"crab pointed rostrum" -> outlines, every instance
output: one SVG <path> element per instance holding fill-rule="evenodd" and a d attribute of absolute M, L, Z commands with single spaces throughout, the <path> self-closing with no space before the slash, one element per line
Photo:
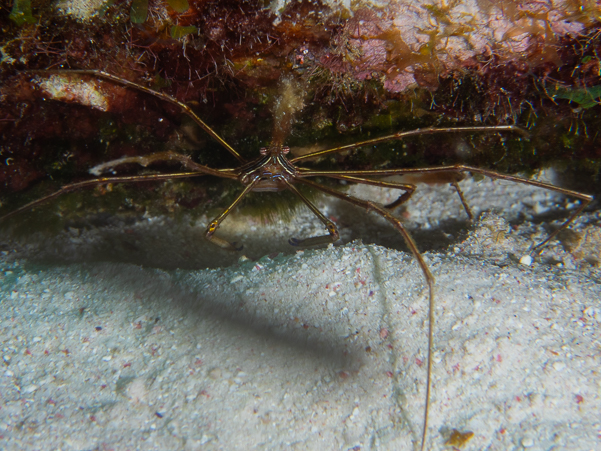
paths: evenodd
<path fill-rule="evenodd" d="M 284 144 L 293 124 L 295 114 L 304 107 L 303 87 L 291 78 L 283 78 L 280 83 L 280 95 L 273 106 L 274 124 L 272 144 L 261 149 L 257 158 L 248 162 L 185 104 L 175 98 L 122 78 L 100 71 L 79 71 L 74 73 L 105 79 L 156 97 L 178 107 L 227 151 L 242 163 L 236 168 L 216 169 L 195 162 L 189 157 L 173 151 L 166 151 L 138 157 L 126 157 L 106 162 L 93 168 L 91 172 L 100 177 L 66 185 L 57 191 L 27 204 L 1 217 L 0 221 L 19 213 L 36 207 L 65 193 L 87 187 L 111 183 L 130 183 L 203 176 L 225 178 L 239 181 L 243 187 L 235 200 L 208 225 L 205 236 L 212 243 L 226 250 L 239 251 L 241 247 L 215 235 L 223 221 L 250 192 L 274 192 L 290 190 L 307 206 L 326 227 L 327 234 L 303 239 L 291 238 L 289 243 L 296 246 L 310 246 L 331 243 L 340 238 L 336 224 L 325 216 L 295 185 L 304 185 L 378 215 L 387 221 L 403 238 L 422 271 L 427 287 L 428 318 L 426 379 L 423 421 L 417 446 L 423 450 L 427 447 L 431 390 L 432 355 L 434 347 L 434 291 L 435 279 L 416 244 L 400 219 L 395 216 L 391 209 L 409 200 L 417 187 L 380 178 L 407 174 L 446 175 L 450 184 L 457 192 L 469 217 L 471 213 L 457 183 L 468 173 L 547 189 L 579 200 L 580 204 L 563 224 L 533 250 L 537 251 L 573 221 L 592 200 L 591 196 L 550 184 L 480 168 L 463 165 L 404 169 L 400 168 L 361 170 L 316 170 L 296 165 L 297 162 L 353 149 L 406 138 L 412 136 L 455 133 L 513 133 L 528 135 L 523 129 L 515 125 L 427 128 L 398 132 L 394 134 L 315 152 L 289 159 L 290 149 Z M 397 189 L 402 192 L 397 201 L 385 206 L 372 201 L 360 199 L 310 179 L 315 177 L 328 178 L 361 184 Z M 180 164 L 184 171 L 166 173 L 125 176 L 100 176 L 107 172 L 115 173 L 123 164 L 146 166 L 159 160 Z"/>

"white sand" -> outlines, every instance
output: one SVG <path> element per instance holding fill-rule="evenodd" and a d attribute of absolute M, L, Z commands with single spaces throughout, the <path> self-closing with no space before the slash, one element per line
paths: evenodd
<path fill-rule="evenodd" d="M 337 219 L 346 240 L 361 235 L 388 248 L 356 242 L 328 248 L 243 261 L 224 268 L 200 269 L 210 261 L 215 266 L 238 258 L 206 246 L 200 237 L 205 225 L 178 225 L 165 218 L 73 228 L 51 239 L 38 235 L 19 240 L 0 234 L 4 253 L 0 262 L 0 334 L 4 367 L 0 380 L 0 449 L 142 449 L 416 449 L 419 443 L 424 405 L 427 303 L 423 277 L 412 256 L 402 251 L 402 242 L 393 230 L 334 202 L 320 206 Z M 487 215 L 471 227 L 462 220 L 461 207 L 448 188 L 423 188 L 405 215 L 422 248 L 436 249 L 451 242 L 449 249 L 424 254 L 436 280 L 435 358 L 428 449 L 452 449 L 444 445 L 452 430 L 475 432 L 463 449 L 595 450 L 601 448 L 601 339 L 601 270 L 575 258 L 556 243 L 529 267 L 517 263 L 533 239 L 543 235 L 545 224 L 526 221 L 512 229 L 504 221 L 560 210 L 554 196 L 509 185 L 465 182 L 467 196 L 476 211 L 496 205 L 504 208 L 503 216 Z M 287 248 L 286 239 L 322 228 L 301 213 L 293 223 L 263 227 L 238 216 L 224 223 L 224 233 L 245 242 L 245 254 L 254 259 Z M 575 228 L 599 223 L 599 212 L 583 216 Z"/>

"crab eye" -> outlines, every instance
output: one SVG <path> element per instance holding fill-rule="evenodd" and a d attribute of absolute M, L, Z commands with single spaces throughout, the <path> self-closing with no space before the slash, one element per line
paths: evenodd
<path fill-rule="evenodd" d="M 281 149 L 282 153 L 284 154 L 288 154 L 290 152 L 290 148 L 287 146 L 283 146 Z"/>
<path fill-rule="evenodd" d="M 260 147 L 260 154 L 262 155 L 266 155 L 267 153 L 267 149 L 266 147 L 262 147 L 261 149 Z"/>

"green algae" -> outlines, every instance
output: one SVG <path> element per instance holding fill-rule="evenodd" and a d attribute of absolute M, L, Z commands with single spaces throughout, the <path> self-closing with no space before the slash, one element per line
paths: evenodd
<path fill-rule="evenodd" d="M 189 4 L 187 0 L 167 0 L 167 2 L 171 8 L 177 12 L 177 13 L 181 13 L 185 12 L 190 8 Z"/>
<path fill-rule="evenodd" d="M 149 7 L 148 0 L 133 0 L 130 10 L 130 18 L 131 22 L 139 24 L 143 23 L 147 20 Z M 180 14 L 186 12 L 190 8 L 188 0 L 167 0 L 167 2 L 172 9 L 176 12 Z M 191 33 L 191 31 L 182 35 L 183 36 L 186 34 Z M 180 27 L 183 28 L 191 28 L 189 27 Z"/>
<path fill-rule="evenodd" d="M 170 29 L 170 34 L 172 38 L 177 39 L 183 38 L 185 36 L 189 34 L 195 34 L 198 32 L 198 28 L 195 26 L 172 26 Z"/>
<path fill-rule="evenodd" d="M 595 106 L 601 104 L 599 100 L 601 97 L 601 85 L 595 85 L 597 86 L 578 88 L 565 88 L 557 85 L 550 94 L 553 99 L 566 99 L 572 102 L 577 103 L 580 108 L 587 109 Z"/>
<path fill-rule="evenodd" d="M 24 24 L 33 24 L 37 22 L 37 19 L 33 17 L 32 12 L 31 4 L 31 0 L 14 0 L 13 6 L 9 18 L 15 23 L 20 26 Z"/>
<path fill-rule="evenodd" d="M 130 10 L 130 19 L 132 23 L 142 23 L 146 21 L 148 14 L 148 0 L 133 0 Z"/>

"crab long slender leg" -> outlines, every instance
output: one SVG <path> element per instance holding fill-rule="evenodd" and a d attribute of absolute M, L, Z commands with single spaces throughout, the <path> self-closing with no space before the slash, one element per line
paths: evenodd
<path fill-rule="evenodd" d="M 328 235 L 318 236 L 304 239 L 290 238 L 288 243 L 294 246 L 311 246 L 336 242 L 339 238 L 339 233 L 335 223 L 326 218 L 309 199 L 308 199 L 291 183 L 284 178 L 285 183 L 289 186 L 287 187 L 296 194 L 320 220 L 326 227 L 329 233 Z"/>
<path fill-rule="evenodd" d="M 428 343 L 427 366 L 426 397 L 424 411 L 424 417 L 421 446 L 421 450 L 424 450 L 427 437 L 427 433 L 430 402 L 433 339 L 434 317 L 434 288 L 435 280 L 428 267 L 422 255 L 413 239 L 404 227 L 401 221 L 389 212 L 385 207 L 373 202 L 363 200 L 328 187 L 299 177 L 296 181 L 315 188 L 321 191 L 369 211 L 372 211 L 381 216 L 393 225 L 397 231 L 401 234 L 410 250 L 416 259 L 424 275 L 428 288 Z"/>
<path fill-rule="evenodd" d="M 493 171 L 461 165 L 434 168 L 412 169 L 348 171 L 314 171 L 303 168 L 298 168 L 296 181 L 313 187 L 357 206 L 376 213 L 388 220 L 401 234 L 417 261 L 425 277 L 429 290 L 427 379 L 426 384 L 426 396 L 421 446 L 421 451 L 425 449 L 427 439 L 428 421 L 430 405 L 432 357 L 434 318 L 434 279 L 415 243 L 402 224 L 400 220 L 395 217 L 384 207 L 372 202 L 365 201 L 311 181 L 305 179 L 304 177 L 315 176 L 323 176 L 352 181 L 365 184 L 375 184 L 373 180 L 362 178 L 366 176 L 385 176 L 405 174 L 423 174 L 452 173 L 463 174 L 468 172 L 477 173 L 495 179 L 500 179 L 551 190 L 561 194 L 579 199 L 582 203 L 559 228 L 549 235 L 545 240 L 534 247 L 532 251 L 538 251 L 579 215 L 593 199 L 592 196 L 546 183 L 515 176 L 507 175 Z M 471 211 L 456 181 L 450 183 L 455 188 L 468 215 L 472 218 Z M 389 182 L 381 182 L 383 187 Z M 401 200 L 403 195 L 397 201 Z"/>
<path fill-rule="evenodd" d="M 209 224 L 205 233 L 206 239 L 212 243 L 224 249 L 234 251 L 238 251 L 242 249 L 242 247 L 236 247 L 235 243 L 230 242 L 214 235 L 221 223 L 239 203 L 253 188 L 259 182 L 259 177 L 257 176 L 249 183 L 245 187 L 238 197 L 234 200 L 230 206 L 225 209 L 222 213 Z"/>
<path fill-rule="evenodd" d="M 533 247 L 532 251 L 537 253 L 560 232 L 566 228 L 593 200 L 592 196 L 568 189 L 563 188 L 547 183 L 535 180 L 531 180 L 521 177 L 504 174 L 494 171 L 463 165 L 453 165 L 451 166 L 445 166 L 429 168 L 398 169 L 343 171 L 318 171 L 308 170 L 304 168 L 298 168 L 297 177 L 324 176 L 337 178 L 342 175 L 347 176 L 355 176 L 359 177 L 368 176 L 385 176 L 409 174 L 462 173 L 476 173 L 494 179 L 505 180 L 528 185 L 545 189 L 578 199 L 583 203 L 565 221 L 542 242 Z"/>
<path fill-rule="evenodd" d="M 188 156 L 172 151 L 163 151 L 141 156 L 124 157 L 106 162 L 95 166 L 89 170 L 90 173 L 98 176 L 121 165 L 134 163 L 146 167 L 151 164 L 157 162 L 177 162 L 190 171 L 201 172 L 208 175 L 213 175 L 218 177 L 236 179 L 238 178 L 237 171 L 233 169 L 214 169 L 195 162 Z"/>
<path fill-rule="evenodd" d="M 50 194 L 35 200 L 5 215 L 0 217 L 1 221 L 25 211 L 32 209 L 45 203 L 64 194 L 84 188 L 109 183 L 130 183 L 161 180 L 169 180 L 179 178 L 186 178 L 202 176 L 207 174 L 199 172 L 181 172 L 177 173 L 156 174 L 136 176 L 121 176 L 103 177 L 65 185 L 58 190 Z"/>
<path fill-rule="evenodd" d="M 322 214 L 313 203 L 308 200 L 293 184 L 284 179 L 289 189 L 295 193 L 311 210 L 321 221 L 327 227 L 329 235 L 318 236 L 305 239 L 290 238 L 289 244 L 296 246 L 310 246 L 324 244 L 337 241 L 339 238 L 339 233 L 336 225 Z M 416 189 L 416 185 L 383 181 L 347 176 L 338 176 L 337 179 L 376 186 L 396 189 L 400 189 L 405 191 L 399 198 L 390 204 L 384 206 L 384 208 L 389 209 L 393 208 L 407 201 Z"/>
<path fill-rule="evenodd" d="M 444 133 L 469 132 L 479 132 L 510 131 L 519 133 L 524 136 L 528 136 L 527 132 L 521 128 L 513 125 L 505 126 L 473 126 L 459 127 L 429 128 L 417 129 L 409 131 L 399 132 L 394 134 L 358 142 L 351 144 L 314 152 L 290 159 L 291 164 L 302 160 L 320 157 L 333 153 L 337 153 L 353 149 L 377 144 L 393 140 L 399 140 L 411 136 Z"/>
<path fill-rule="evenodd" d="M 391 210 L 401 205 L 409 200 L 416 190 L 418 186 L 411 184 L 406 184 L 384 181 L 374 180 L 349 176 L 332 176 L 332 178 L 357 182 L 358 183 L 382 187 L 405 190 L 405 192 L 394 201 L 389 204 L 384 205 L 384 207 Z M 473 220 L 474 216 L 456 180 L 454 180 L 449 182 L 451 186 L 455 189 L 458 195 L 466 213 L 470 220 Z"/>
<path fill-rule="evenodd" d="M 458 195 L 466 213 L 470 221 L 474 220 L 474 216 L 464 196 L 462 191 L 459 186 L 457 181 L 453 181 L 452 183 L 451 181 L 451 186 L 455 189 Z"/>
<path fill-rule="evenodd" d="M 186 168 L 192 170 L 189 172 L 184 172 L 127 176 L 117 176 L 101 177 L 65 185 L 55 192 L 35 200 L 5 215 L 0 217 L 1 221 L 22 212 L 36 207 L 64 194 L 80 189 L 107 183 L 131 183 L 149 181 L 170 180 L 178 178 L 184 178 L 197 177 L 205 175 L 211 175 L 223 178 L 237 179 L 237 174 L 235 170 L 231 169 L 222 169 L 218 170 L 196 163 L 187 156 L 170 151 L 166 151 L 139 157 L 126 157 L 114 160 L 98 165 L 89 171 L 96 175 L 100 175 L 101 173 L 127 163 L 135 163 L 145 166 L 153 162 L 160 161 L 175 161 L 180 163 Z"/>
<path fill-rule="evenodd" d="M 183 112 L 191 118 L 205 131 L 240 162 L 245 163 L 245 159 L 199 117 L 195 114 L 189 106 L 168 95 L 151 89 L 139 84 L 103 71 L 97 70 L 66 70 L 64 71 L 43 71 L 49 73 L 58 73 L 73 74 L 88 75 L 112 81 L 119 84 L 123 85 L 154 96 L 180 108 Z"/>
<path fill-rule="evenodd" d="M 399 196 L 396 200 L 384 206 L 386 209 L 393 209 L 408 201 L 418 187 L 412 184 L 406 184 L 387 181 L 374 180 L 349 176 L 332 176 L 332 178 L 364 184 L 381 187 L 404 190 L 405 192 Z"/>

